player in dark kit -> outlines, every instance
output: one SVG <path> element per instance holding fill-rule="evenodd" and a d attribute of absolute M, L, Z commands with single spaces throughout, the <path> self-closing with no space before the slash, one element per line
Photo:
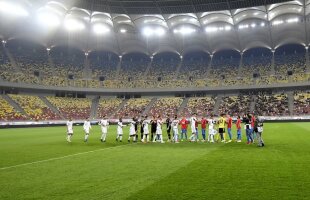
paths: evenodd
<path fill-rule="evenodd" d="M 140 127 L 141 140 L 141 142 L 143 138 L 144 128 L 143 120 L 141 120 L 140 123 L 141 126 Z M 147 116 L 142 116 L 143 118 L 147 118 Z"/>
<path fill-rule="evenodd" d="M 166 120 L 167 132 L 168 137 L 168 141 L 171 141 L 171 127 L 172 119 L 171 121 L 170 116 L 169 114 Z"/>
<path fill-rule="evenodd" d="M 156 131 L 157 125 L 157 121 L 154 115 L 151 121 L 150 120 L 151 128 L 151 141 L 153 141 L 153 137 L 156 137 Z"/>

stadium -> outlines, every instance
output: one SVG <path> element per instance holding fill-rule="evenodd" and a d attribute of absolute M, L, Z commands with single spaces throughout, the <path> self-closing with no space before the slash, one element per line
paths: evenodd
<path fill-rule="evenodd" d="M 310 148 L 310 65 L 308 48 L 310 44 L 310 1 L 304 0 L 287 1 L 283 0 L 24 0 L 0 0 L 0 95 L 0 199 L 227 199 L 310 199 Z"/>

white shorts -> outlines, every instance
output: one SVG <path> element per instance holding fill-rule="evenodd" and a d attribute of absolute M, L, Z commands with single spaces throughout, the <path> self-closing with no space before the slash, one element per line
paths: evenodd
<path fill-rule="evenodd" d="M 89 134 L 90 130 L 88 129 L 84 129 L 85 133 L 85 134 Z"/>
<path fill-rule="evenodd" d="M 216 133 L 217 132 L 213 129 L 209 129 L 209 135 L 215 135 Z"/>
<path fill-rule="evenodd" d="M 195 126 L 191 126 L 191 129 L 192 133 L 196 133 L 196 127 Z"/>
<path fill-rule="evenodd" d="M 136 132 L 134 131 L 130 131 L 129 134 L 131 136 L 136 135 Z"/>
<path fill-rule="evenodd" d="M 103 134 L 104 132 L 106 135 L 107 131 L 107 127 L 102 127 L 101 129 Z"/>
<path fill-rule="evenodd" d="M 68 131 L 67 129 L 67 134 L 73 134 L 73 129 L 69 129 Z"/>
<path fill-rule="evenodd" d="M 118 135 L 123 135 L 123 131 L 121 130 L 120 132 L 118 129 L 117 134 Z"/>
<path fill-rule="evenodd" d="M 162 130 L 161 129 L 157 129 L 156 132 L 157 135 L 162 135 Z"/>

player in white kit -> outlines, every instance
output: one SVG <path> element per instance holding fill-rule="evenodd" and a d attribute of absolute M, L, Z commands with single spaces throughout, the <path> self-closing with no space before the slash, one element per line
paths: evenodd
<path fill-rule="evenodd" d="M 178 126 L 180 122 L 177 118 L 177 115 L 175 115 L 175 118 L 172 122 L 173 136 L 173 142 L 178 143 L 179 143 L 178 138 Z"/>
<path fill-rule="evenodd" d="M 148 125 L 149 123 L 147 119 L 147 116 L 145 116 L 145 118 L 142 123 L 143 127 L 143 136 L 142 140 L 143 144 L 145 142 L 149 142 L 149 129 Z"/>
<path fill-rule="evenodd" d="M 71 139 L 73 135 L 73 123 L 71 118 L 66 122 L 67 130 L 67 139 L 66 137 L 67 142 L 71 142 Z"/>
<path fill-rule="evenodd" d="M 128 141 L 129 143 L 131 138 L 132 138 L 132 141 L 135 142 L 136 142 L 136 135 L 135 124 L 137 123 L 134 117 L 130 122 L 129 134 Z"/>
<path fill-rule="evenodd" d="M 83 128 L 85 133 L 84 142 L 87 142 L 88 141 L 89 133 L 90 135 L 91 124 L 88 117 L 87 119 L 86 117 L 86 121 L 84 121 L 84 123 Z"/>
<path fill-rule="evenodd" d="M 190 119 L 191 130 L 192 134 L 190 138 L 189 138 L 191 142 L 198 141 L 197 133 L 196 129 L 195 124 L 197 120 L 196 115 L 196 113 L 194 113 L 192 117 Z"/>
<path fill-rule="evenodd" d="M 163 122 L 160 115 L 159 114 L 157 121 L 156 131 L 156 135 L 160 142 L 163 143 L 164 143 L 162 133 L 162 126 Z M 155 136 L 153 142 L 155 142 L 156 138 Z"/>
<path fill-rule="evenodd" d="M 209 120 L 208 118 L 209 131 L 208 132 L 208 142 L 214 143 L 214 135 L 216 134 L 216 130 L 214 128 L 214 124 L 216 123 L 215 120 L 214 121 L 212 114 Z"/>
<path fill-rule="evenodd" d="M 99 123 L 99 124 L 101 127 L 102 135 L 100 140 L 102 141 L 100 142 L 105 142 L 106 140 L 107 132 L 109 125 L 109 123 L 105 115 L 103 118 Z"/>
<path fill-rule="evenodd" d="M 117 134 L 116 141 L 120 140 L 118 141 L 122 142 L 123 131 L 123 127 L 127 126 L 125 125 L 123 125 L 122 121 L 122 117 L 121 119 L 120 117 L 117 125 Z"/>

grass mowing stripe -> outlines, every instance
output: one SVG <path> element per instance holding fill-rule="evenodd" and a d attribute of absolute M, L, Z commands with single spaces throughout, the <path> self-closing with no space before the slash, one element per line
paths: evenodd
<path fill-rule="evenodd" d="M 103 148 L 95 150 L 73 154 L 60 157 L 52 158 L 44 160 L 37 161 L 26 163 L 10 166 L 0 168 L 0 170 L 5 170 L 13 168 L 25 166 L 34 164 L 38 164 L 39 163 L 51 161 L 58 160 L 75 156 L 82 155 L 86 154 L 100 151 L 107 150 L 115 148 L 120 147 L 131 145 L 132 144 L 126 144 L 124 145 L 115 146 L 111 147 Z"/>

